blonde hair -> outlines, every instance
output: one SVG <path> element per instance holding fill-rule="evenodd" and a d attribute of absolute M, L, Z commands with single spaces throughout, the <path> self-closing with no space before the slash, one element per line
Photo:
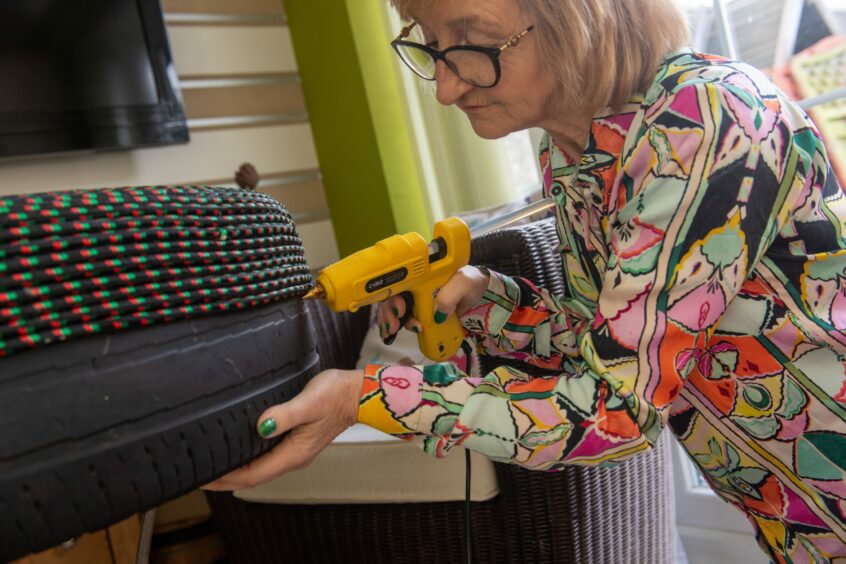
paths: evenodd
<path fill-rule="evenodd" d="M 644 93 L 652 81 L 662 58 L 669 52 L 686 44 L 689 39 L 688 22 L 675 0 L 515 0 L 534 25 L 541 56 L 550 65 L 561 100 L 572 107 L 590 106 L 596 109 L 607 106 L 620 107 L 635 94 Z M 421 4 L 436 0 L 390 0 L 402 18 L 409 19 Z"/>

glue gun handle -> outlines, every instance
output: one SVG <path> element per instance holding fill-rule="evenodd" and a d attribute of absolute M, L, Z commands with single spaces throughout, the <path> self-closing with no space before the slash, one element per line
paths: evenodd
<path fill-rule="evenodd" d="M 437 287 L 428 286 L 419 288 L 412 292 L 414 297 L 414 317 L 423 325 L 423 330 L 418 336 L 418 343 L 421 351 L 427 358 L 439 362 L 446 361 L 457 352 L 464 337 L 464 329 L 457 315 L 453 314 L 441 323 L 436 323 L 434 319 L 435 304 L 434 297 Z"/>

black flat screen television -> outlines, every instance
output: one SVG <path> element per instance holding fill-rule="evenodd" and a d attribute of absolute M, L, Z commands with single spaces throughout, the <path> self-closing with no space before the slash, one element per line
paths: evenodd
<path fill-rule="evenodd" d="M 80 150 L 124 149 L 189 142 L 189 138 L 184 108 L 168 42 L 162 11 L 158 0 L 1 0 L 0 5 L 0 158 Z"/>

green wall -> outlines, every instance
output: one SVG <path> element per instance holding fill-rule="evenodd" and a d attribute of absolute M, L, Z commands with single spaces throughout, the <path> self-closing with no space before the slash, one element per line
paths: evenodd
<path fill-rule="evenodd" d="M 410 127 L 399 92 L 399 81 L 391 58 L 393 54 L 385 34 L 385 23 L 380 0 L 286 0 L 285 6 L 327 198 L 341 257 L 396 233 L 417 231 L 427 237 L 431 234 L 431 223 L 421 182 Z"/>

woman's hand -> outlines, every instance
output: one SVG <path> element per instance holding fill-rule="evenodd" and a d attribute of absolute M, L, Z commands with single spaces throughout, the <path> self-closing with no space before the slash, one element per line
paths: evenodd
<path fill-rule="evenodd" d="M 235 490 L 256 486 L 287 472 L 305 467 L 339 434 L 356 422 L 359 398 L 364 375 L 362 370 L 332 370 L 318 373 L 306 386 L 302 392 L 288 402 L 270 407 L 260 416 L 257 426 L 258 433 L 265 438 L 270 438 L 290 430 L 288 435 L 268 453 L 206 485 L 202 489 L 217 491 Z"/>
<path fill-rule="evenodd" d="M 465 266 L 457 271 L 440 290 L 435 300 L 435 310 L 432 314 L 436 323 L 440 323 L 445 320 L 454 312 L 460 316 L 480 302 L 489 284 L 489 275 L 485 271 L 473 266 Z M 380 331 L 380 335 L 389 345 L 400 328 L 400 320 L 406 316 L 407 301 L 400 295 L 396 295 L 379 304 L 377 315 L 377 323 Z M 421 333 L 423 329 L 422 323 L 410 316 L 405 323 L 405 328 L 416 333 Z"/>

